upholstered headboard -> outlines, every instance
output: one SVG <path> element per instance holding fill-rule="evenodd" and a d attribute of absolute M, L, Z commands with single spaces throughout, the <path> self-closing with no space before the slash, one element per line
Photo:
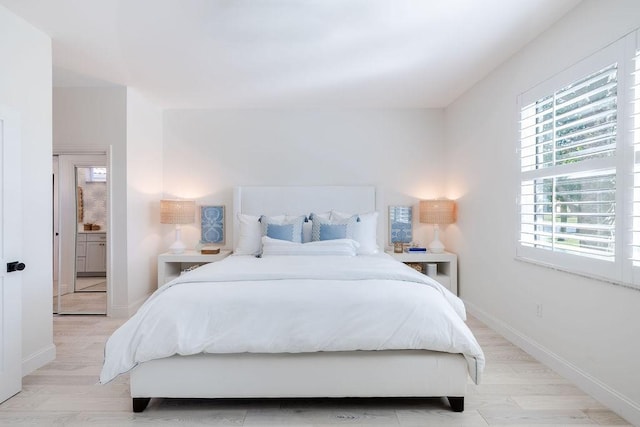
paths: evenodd
<path fill-rule="evenodd" d="M 234 188 L 233 220 L 234 228 L 234 250 L 237 245 L 238 231 L 237 213 L 241 213 L 253 215 L 278 215 L 282 214 L 293 215 L 307 215 L 312 212 L 324 212 L 334 210 L 350 213 L 363 213 L 375 211 L 380 211 L 380 216 L 378 222 L 378 243 L 382 249 L 384 242 L 381 225 L 383 215 L 375 186 L 246 186 Z"/>

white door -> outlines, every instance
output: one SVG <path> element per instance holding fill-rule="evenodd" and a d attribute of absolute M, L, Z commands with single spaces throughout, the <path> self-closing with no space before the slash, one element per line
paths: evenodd
<path fill-rule="evenodd" d="M 0 105 L 0 269 L 0 402 L 2 402 L 20 391 L 22 386 L 21 349 L 21 316 L 22 296 L 20 267 L 24 268 L 24 264 L 17 265 L 15 271 L 9 272 L 8 263 L 19 262 L 22 254 L 21 191 L 21 161 L 19 136 L 19 117 L 16 112 Z"/>

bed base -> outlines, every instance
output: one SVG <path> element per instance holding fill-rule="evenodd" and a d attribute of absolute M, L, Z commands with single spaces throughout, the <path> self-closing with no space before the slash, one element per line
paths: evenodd
<path fill-rule="evenodd" d="M 466 361 L 462 355 L 422 350 L 386 350 L 371 351 L 265 354 L 246 353 L 238 354 L 202 354 L 190 356 L 177 356 L 145 362 L 131 371 L 130 385 L 134 412 L 141 412 L 146 408 L 151 398 L 277 398 L 352 397 L 447 397 L 453 411 L 460 412 L 464 410 L 464 399 L 468 374 Z"/>

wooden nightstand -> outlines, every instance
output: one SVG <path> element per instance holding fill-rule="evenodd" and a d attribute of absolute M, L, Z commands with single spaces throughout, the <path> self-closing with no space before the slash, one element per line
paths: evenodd
<path fill-rule="evenodd" d="M 232 250 L 225 250 L 221 249 L 219 254 L 202 254 L 198 251 L 192 250 L 188 250 L 180 254 L 164 253 L 158 256 L 158 287 L 159 287 L 179 276 L 181 271 L 189 267 L 196 265 L 201 265 L 222 260 L 231 254 Z"/>
<path fill-rule="evenodd" d="M 426 252 L 426 253 L 419 252 L 413 253 L 400 253 L 386 252 L 397 260 L 406 263 L 418 263 L 422 264 L 422 273 L 427 274 L 427 264 L 433 263 L 437 265 L 437 275 L 433 278 L 456 295 L 458 294 L 457 273 L 457 255 L 452 253 L 446 252 L 438 254 Z"/>

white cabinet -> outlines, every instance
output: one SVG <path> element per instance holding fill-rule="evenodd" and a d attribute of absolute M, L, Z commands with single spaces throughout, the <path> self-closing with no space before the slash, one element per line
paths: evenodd
<path fill-rule="evenodd" d="M 76 256 L 76 269 L 77 273 L 84 273 L 84 275 L 101 275 L 106 273 L 106 233 L 78 233 L 77 237 Z"/>
<path fill-rule="evenodd" d="M 76 244 L 76 273 L 84 273 L 86 268 L 86 234 L 78 234 Z"/>
<path fill-rule="evenodd" d="M 446 252 L 437 254 L 426 252 L 400 253 L 386 252 L 397 260 L 409 264 L 416 263 L 421 265 L 422 273 L 427 274 L 427 268 L 428 264 L 436 264 L 436 271 L 435 275 L 429 275 L 434 279 L 447 288 L 454 294 L 458 295 L 457 270 L 457 255 L 452 253 Z"/>
<path fill-rule="evenodd" d="M 182 271 L 192 266 L 197 266 L 222 260 L 231 254 L 231 250 L 220 250 L 220 254 L 202 254 L 193 250 L 188 250 L 181 254 L 164 253 L 158 256 L 158 287 L 159 287 L 179 276 Z"/>

